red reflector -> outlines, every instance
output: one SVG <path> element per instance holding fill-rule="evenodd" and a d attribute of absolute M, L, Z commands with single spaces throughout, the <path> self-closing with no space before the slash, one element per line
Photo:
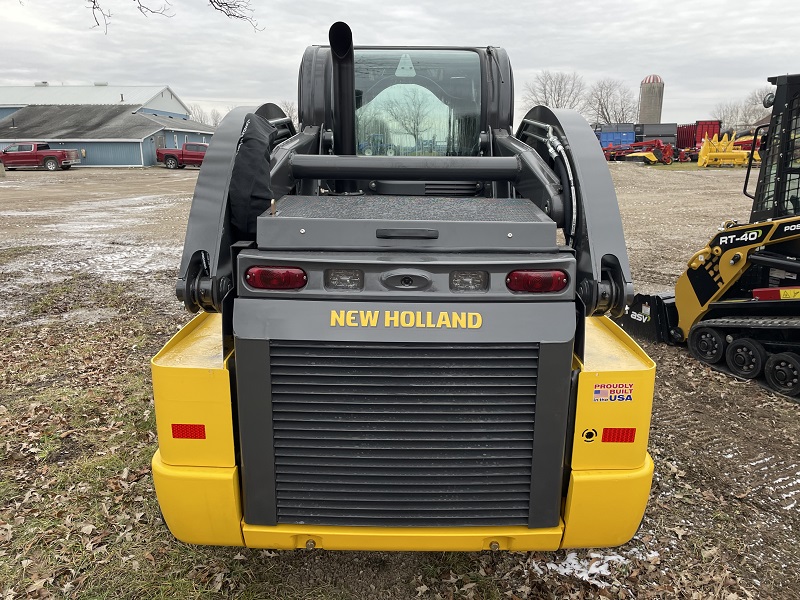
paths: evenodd
<path fill-rule="evenodd" d="M 508 274 L 506 280 L 506 285 L 510 290 L 518 292 L 542 293 L 549 292 L 557 292 L 563 290 L 567 285 L 567 274 L 559 270 L 516 270 Z"/>
<path fill-rule="evenodd" d="M 604 428 L 602 434 L 601 442 L 620 443 L 631 443 L 635 441 L 636 428 Z"/>
<path fill-rule="evenodd" d="M 800 287 L 788 287 L 780 288 L 775 287 L 771 288 L 761 288 L 753 289 L 752 293 L 754 299 L 763 301 L 772 300 L 791 300 L 800 299 Z"/>
<path fill-rule="evenodd" d="M 759 300 L 780 300 L 780 295 L 779 288 L 758 288 L 752 290 L 752 294 L 754 299 Z"/>
<path fill-rule="evenodd" d="M 246 283 L 254 288 L 263 289 L 299 289 L 305 286 L 307 282 L 307 275 L 302 269 L 294 267 L 262 266 L 254 266 L 247 269 L 245 276 Z"/>
<path fill-rule="evenodd" d="M 206 439 L 205 424 L 172 424 L 172 437 L 178 439 Z"/>

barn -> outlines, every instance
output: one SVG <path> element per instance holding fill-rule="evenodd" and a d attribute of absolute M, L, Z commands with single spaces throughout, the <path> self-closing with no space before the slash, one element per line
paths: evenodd
<path fill-rule="evenodd" d="M 38 84 L 33 86 L 0 87 L 0 148 L 20 141 L 44 141 L 54 148 L 78 148 L 81 155 L 81 166 L 148 166 L 156 164 L 156 148 L 176 148 L 187 142 L 209 142 L 213 134 L 213 127 L 189 119 L 189 109 L 168 86 L 109 86 L 103 83 L 90 86 L 54 86 Z"/>

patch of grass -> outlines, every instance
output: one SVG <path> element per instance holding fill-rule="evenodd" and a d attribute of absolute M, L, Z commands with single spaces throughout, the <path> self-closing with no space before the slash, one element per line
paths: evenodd
<path fill-rule="evenodd" d="M 35 295 L 27 308 L 28 315 L 33 318 L 45 315 L 59 315 L 78 309 L 96 309 L 100 307 L 116 308 L 120 306 L 120 301 L 127 293 L 125 285 L 120 282 L 105 282 L 93 277 L 87 277 L 83 275 L 78 275 L 56 283 L 43 285 L 44 291 Z"/>
<path fill-rule="evenodd" d="M 5 248 L 0 249 L 0 265 L 8 263 L 23 257 L 30 257 L 40 251 L 49 248 L 46 246 L 36 245 L 34 246 L 21 246 Z"/>

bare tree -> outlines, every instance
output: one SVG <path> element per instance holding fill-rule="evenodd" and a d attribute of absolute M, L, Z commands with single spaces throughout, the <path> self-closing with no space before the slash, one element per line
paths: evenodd
<path fill-rule="evenodd" d="M 278 101 L 278 105 L 283 111 L 292 121 L 297 131 L 299 129 L 298 112 L 296 104 L 294 101 L 284 99 L 279 102 Z"/>
<path fill-rule="evenodd" d="M 209 121 L 208 124 L 216 128 L 224 117 L 224 114 L 214 107 L 208 114 Z"/>
<path fill-rule="evenodd" d="M 774 93 L 776 88 L 772 85 L 768 85 L 752 90 L 746 97 L 743 104 L 742 118 L 744 123 L 751 126 L 765 117 L 771 114 L 771 109 L 765 108 L 763 103 L 765 96 L 770 93 Z"/>
<path fill-rule="evenodd" d="M 386 154 L 389 149 L 394 150 L 390 128 L 383 115 L 376 106 L 376 102 L 371 102 L 356 110 L 356 138 L 358 146 L 358 153 Z"/>
<path fill-rule="evenodd" d="M 720 121 L 722 130 L 733 129 L 738 128 L 741 121 L 741 114 L 742 102 L 730 101 L 716 104 L 711 114 L 713 118 Z"/>
<path fill-rule="evenodd" d="M 553 72 L 545 70 L 535 76 L 534 81 L 526 83 L 523 101 L 528 109 L 538 105 L 543 105 L 552 108 L 565 108 L 583 112 L 586 105 L 586 88 L 583 78 L 576 72 Z"/>
<path fill-rule="evenodd" d="M 770 109 L 764 108 L 763 103 L 764 97 L 775 90 L 774 86 L 764 86 L 753 90 L 742 101 L 729 101 L 716 104 L 712 113 L 712 117 L 721 121 L 723 130 L 735 130 L 740 132 L 751 128 L 757 122 L 770 114 Z"/>
<path fill-rule="evenodd" d="M 430 101 L 418 86 L 404 86 L 401 97 L 388 98 L 385 102 L 384 107 L 386 112 L 397 124 L 402 131 L 413 138 L 415 151 L 419 150 L 420 135 L 426 132 L 431 128 L 430 117 L 432 106 Z"/>
<path fill-rule="evenodd" d="M 609 78 L 605 78 L 595 83 L 589 90 L 586 113 L 599 124 L 616 123 L 628 123 L 635 122 L 637 115 L 637 107 L 635 97 L 631 89 L 625 85 L 623 81 Z"/>
<path fill-rule="evenodd" d="M 230 19 L 243 21 L 251 25 L 255 30 L 259 30 L 258 24 L 253 14 L 251 0 L 208 0 L 208 4 L 215 10 L 221 13 Z M 86 7 L 90 10 L 96 27 L 103 27 L 106 33 L 113 14 L 108 5 L 116 0 L 84 0 Z M 157 0 L 152 2 L 148 0 L 133 0 L 137 9 L 145 16 L 158 15 L 169 17 L 175 16 L 169 0 Z"/>
<path fill-rule="evenodd" d="M 188 105 L 189 111 L 189 118 L 194 121 L 205 124 L 211 124 L 210 118 L 208 113 L 203 109 L 201 105 L 196 103 Z"/>

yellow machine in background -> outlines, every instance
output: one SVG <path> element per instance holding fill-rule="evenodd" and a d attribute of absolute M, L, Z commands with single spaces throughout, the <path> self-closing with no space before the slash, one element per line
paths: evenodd
<path fill-rule="evenodd" d="M 726 133 L 719 141 L 716 133 L 711 139 L 705 138 L 698 155 L 698 166 L 702 167 L 715 166 L 746 166 L 748 163 L 750 152 L 745 150 L 739 150 L 734 147 L 735 133 L 729 137 Z M 753 162 L 760 162 L 761 158 L 757 149 L 753 154 Z"/>
<path fill-rule="evenodd" d="M 770 389 L 791 398 L 800 398 L 800 75 L 785 75 L 768 79 L 777 86 L 775 94 L 765 98 L 765 106 L 772 106 L 771 121 L 755 130 L 753 138 L 760 141 L 761 158 L 753 149 L 745 180 L 744 193 L 753 200 L 749 223 L 741 224 L 733 220 L 725 221 L 717 234 L 688 260 L 687 267 L 677 280 L 673 294 L 637 295 L 620 323 L 637 338 L 670 343 L 687 343 L 692 354 L 704 363 L 743 379 L 763 378 Z M 725 136 L 720 144 L 705 144 L 701 157 L 710 164 L 740 164 L 750 152 L 729 150 L 733 143 Z M 763 157 L 754 194 L 748 188 L 752 164 Z M 760 135 L 767 128 L 767 136 Z"/>

